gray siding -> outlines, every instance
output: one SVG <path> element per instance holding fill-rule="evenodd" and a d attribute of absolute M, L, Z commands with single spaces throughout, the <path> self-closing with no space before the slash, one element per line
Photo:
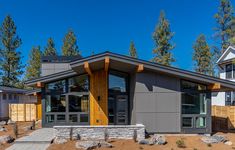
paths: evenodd
<path fill-rule="evenodd" d="M 44 76 L 60 72 L 68 70 L 72 69 L 71 68 L 69 63 L 42 63 L 41 68 L 41 76 Z"/>
<path fill-rule="evenodd" d="M 145 124 L 147 132 L 161 132 L 163 133 L 168 132 L 177 133 L 181 132 L 181 122 L 180 116 L 181 108 L 180 79 L 174 77 L 170 77 L 165 75 L 149 72 L 145 72 L 141 73 L 137 73 L 133 78 L 135 78 L 135 84 L 131 83 L 131 91 L 134 90 L 134 95 L 132 100 L 134 105 L 132 111 L 132 115 L 131 124 L 140 123 Z"/>

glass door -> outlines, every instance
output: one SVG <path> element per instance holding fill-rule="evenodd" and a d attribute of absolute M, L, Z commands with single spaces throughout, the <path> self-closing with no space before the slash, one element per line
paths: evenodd
<path fill-rule="evenodd" d="M 116 123 L 118 125 L 124 125 L 128 123 L 128 106 L 127 99 L 127 95 L 117 95 L 116 98 Z"/>

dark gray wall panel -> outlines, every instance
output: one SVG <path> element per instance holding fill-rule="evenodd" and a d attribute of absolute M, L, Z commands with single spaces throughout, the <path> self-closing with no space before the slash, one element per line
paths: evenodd
<path fill-rule="evenodd" d="M 180 97 L 181 97 L 179 93 L 156 93 L 156 112 L 173 112 L 177 113 L 176 112 L 180 113 L 180 100 L 181 102 Z"/>
<path fill-rule="evenodd" d="M 134 104 L 133 109 L 133 117 L 135 117 L 131 123 L 133 124 L 137 123 L 141 123 L 145 125 L 147 132 L 172 133 L 177 133 L 181 132 L 181 118 L 180 120 L 181 112 L 180 114 L 181 108 L 181 102 L 180 83 L 180 79 L 175 77 L 168 76 L 151 72 L 144 72 L 142 73 L 136 73 L 135 89 L 135 93 L 133 101 Z"/>
<path fill-rule="evenodd" d="M 157 108 L 156 105 L 157 107 L 156 102 L 157 104 L 156 97 L 156 93 L 136 93 L 135 103 L 136 107 L 136 112 L 154 112 L 158 111 L 155 109 Z"/>
<path fill-rule="evenodd" d="M 137 123 L 143 123 L 146 127 L 146 131 L 152 133 L 158 132 L 159 133 L 178 133 L 181 131 L 180 128 L 180 114 L 174 113 L 136 113 L 136 119 Z"/>

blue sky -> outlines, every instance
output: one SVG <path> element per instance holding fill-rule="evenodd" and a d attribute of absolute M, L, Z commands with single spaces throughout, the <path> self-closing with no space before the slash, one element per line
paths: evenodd
<path fill-rule="evenodd" d="M 200 33 L 204 33 L 207 37 L 209 43 L 212 44 L 213 27 L 215 27 L 215 22 L 213 15 L 217 12 L 217 8 L 219 4 L 219 0 L 127 0 L 69 0 L 42 0 L 38 1 L 26 0 L 0 0 L 0 21 L 1 23 L 6 15 L 10 14 L 16 23 L 18 35 L 21 37 L 23 43 L 19 49 L 24 54 L 23 63 L 28 62 L 28 54 L 32 46 L 40 45 L 43 49 L 49 37 L 52 37 L 55 41 L 57 51 L 60 52 L 63 38 L 68 29 L 72 28 L 75 32 L 78 38 L 78 45 L 83 56 L 88 56 L 93 51 L 99 53 L 107 50 L 122 54 L 128 54 L 129 45 L 131 40 L 134 40 L 138 53 L 140 59 L 150 60 L 153 56 L 152 51 L 154 47 L 154 42 L 152 38 L 152 34 L 157 23 L 160 11 L 163 10 L 166 12 L 166 16 L 171 24 L 171 28 L 175 33 L 173 40 L 177 47 L 172 51 L 176 61 L 173 66 L 189 70 L 193 70 L 192 54 L 193 52 L 192 45 L 196 38 Z M 235 6 L 234 0 L 233 5 Z"/>

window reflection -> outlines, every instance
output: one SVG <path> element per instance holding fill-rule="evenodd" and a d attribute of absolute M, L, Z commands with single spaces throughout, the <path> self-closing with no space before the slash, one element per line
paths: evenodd
<path fill-rule="evenodd" d="M 46 89 L 46 93 L 65 93 L 66 91 L 65 84 L 65 80 L 60 80 L 62 81 L 58 81 L 46 84 L 45 89 Z"/>
<path fill-rule="evenodd" d="M 88 84 L 88 77 L 87 75 L 83 75 L 81 76 L 77 76 L 69 79 L 69 91 L 72 92 L 87 92 L 89 87 Z"/>
<path fill-rule="evenodd" d="M 81 96 L 69 95 L 69 112 L 88 112 L 88 96 L 86 95 L 82 96 L 81 94 Z"/>
<path fill-rule="evenodd" d="M 109 91 L 112 92 L 126 92 L 126 78 L 124 77 L 116 76 L 118 75 L 109 74 Z"/>
<path fill-rule="evenodd" d="M 46 112 L 65 112 L 66 106 L 65 96 L 64 95 L 60 96 L 62 95 L 47 95 L 46 98 Z"/>

